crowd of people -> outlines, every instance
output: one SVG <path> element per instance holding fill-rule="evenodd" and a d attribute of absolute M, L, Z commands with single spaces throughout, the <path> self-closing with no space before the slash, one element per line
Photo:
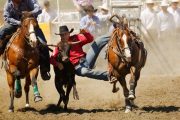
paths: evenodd
<path fill-rule="evenodd" d="M 147 38 L 151 36 L 151 39 L 165 39 L 166 37 L 167 36 L 172 37 L 176 36 L 177 39 L 179 37 L 177 33 L 180 32 L 180 8 L 178 7 L 179 3 L 179 0 L 169 0 L 171 1 L 166 0 L 162 0 L 160 4 L 158 4 L 153 0 L 146 0 L 145 3 L 145 9 L 142 10 L 140 16 L 142 32 L 149 35 L 145 35 Z M 108 5 L 108 1 L 106 0 L 102 0 L 102 5 L 97 7 L 99 9 L 95 9 L 93 5 L 93 0 L 73 0 L 74 5 L 76 8 L 80 15 L 80 26 L 79 24 L 80 29 L 84 29 L 88 30 L 96 39 L 97 36 L 105 34 L 107 31 L 111 31 L 112 27 L 109 21 L 109 19 L 113 13 L 111 11 Z M 43 13 L 39 15 L 38 20 L 40 22 L 48 22 L 52 21 L 55 17 L 56 16 L 55 11 L 50 10 L 50 2 L 47 0 L 44 3 L 44 8 L 42 12 Z"/>
<path fill-rule="evenodd" d="M 178 7 L 179 1 L 180 0 L 171 0 L 170 5 L 169 2 L 166 0 L 162 0 L 159 7 L 161 9 L 157 10 L 154 9 L 155 3 L 153 0 L 146 0 L 146 5 L 147 7 L 142 12 L 140 17 L 141 21 L 141 28 L 146 31 L 142 33 L 146 33 L 147 39 L 151 40 L 152 39 L 157 40 L 157 39 L 161 40 L 165 40 L 167 37 L 170 38 L 179 38 L 178 33 L 180 33 L 180 8 Z"/>

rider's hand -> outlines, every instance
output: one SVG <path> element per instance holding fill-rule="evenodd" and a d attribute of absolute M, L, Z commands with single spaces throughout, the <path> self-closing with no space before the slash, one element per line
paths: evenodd
<path fill-rule="evenodd" d="M 92 23 L 93 22 L 87 22 L 87 27 L 89 27 Z"/>
<path fill-rule="evenodd" d="M 64 68 L 63 64 L 58 62 L 57 65 L 60 70 L 64 69 Z"/>
<path fill-rule="evenodd" d="M 96 24 L 96 22 L 94 20 L 91 24 L 95 26 Z"/>
<path fill-rule="evenodd" d="M 32 13 L 28 11 L 24 11 L 22 12 L 23 16 L 28 17 L 32 15 Z"/>

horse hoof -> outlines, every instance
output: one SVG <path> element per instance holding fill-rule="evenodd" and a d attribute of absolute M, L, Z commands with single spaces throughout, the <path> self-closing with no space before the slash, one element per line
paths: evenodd
<path fill-rule="evenodd" d="M 132 108 L 129 106 L 127 106 L 125 112 L 126 113 L 127 113 L 131 112 Z"/>
<path fill-rule="evenodd" d="M 125 112 L 126 113 L 130 113 L 132 111 L 130 109 L 126 109 Z"/>
<path fill-rule="evenodd" d="M 35 96 L 34 101 L 37 102 L 42 101 L 42 97 L 40 96 Z"/>
<path fill-rule="evenodd" d="M 14 110 L 10 109 L 7 111 L 10 113 L 14 112 Z"/>
<path fill-rule="evenodd" d="M 16 98 L 20 98 L 22 95 L 22 91 L 17 91 L 19 92 L 15 91 L 15 96 Z"/>
<path fill-rule="evenodd" d="M 25 108 L 29 108 L 30 106 L 31 105 L 27 104 L 26 103 Z"/>
<path fill-rule="evenodd" d="M 134 100 L 135 98 L 135 96 L 131 94 L 131 95 L 128 96 L 129 101 L 130 100 Z"/>

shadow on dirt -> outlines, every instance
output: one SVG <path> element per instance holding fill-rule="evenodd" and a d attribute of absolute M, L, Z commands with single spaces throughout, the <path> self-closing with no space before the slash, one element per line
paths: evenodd
<path fill-rule="evenodd" d="M 47 105 L 47 108 L 45 109 L 40 110 L 39 113 L 43 115 L 46 114 L 51 113 L 55 114 L 64 113 L 75 113 L 79 114 L 90 113 L 105 112 L 111 112 L 116 111 L 118 110 L 104 109 L 94 109 L 90 110 L 86 109 L 69 109 L 66 111 L 62 110 L 64 109 L 60 107 L 57 107 L 57 106 L 53 104 L 51 104 Z"/>
<path fill-rule="evenodd" d="M 34 108 L 30 107 L 28 108 L 21 108 L 16 111 L 21 112 L 29 112 L 27 111 L 34 112 L 39 112 Z"/>
<path fill-rule="evenodd" d="M 149 107 L 143 107 L 142 110 L 149 112 L 164 112 L 168 113 L 171 112 L 175 112 L 180 111 L 180 107 L 172 106 L 154 106 L 156 107 L 152 106 L 147 106 Z"/>

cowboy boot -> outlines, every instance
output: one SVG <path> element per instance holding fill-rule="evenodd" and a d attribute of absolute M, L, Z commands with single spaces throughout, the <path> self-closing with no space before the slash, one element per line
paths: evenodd
<path fill-rule="evenodd" d="M 50 72 L 50 64 L 49 59 L 46 58 L 48 57 L 43 54 L 41 54 L 40 61 L 40 70 L 41 78 L 44 80 L 50 80 L 51 77 Z"/>

